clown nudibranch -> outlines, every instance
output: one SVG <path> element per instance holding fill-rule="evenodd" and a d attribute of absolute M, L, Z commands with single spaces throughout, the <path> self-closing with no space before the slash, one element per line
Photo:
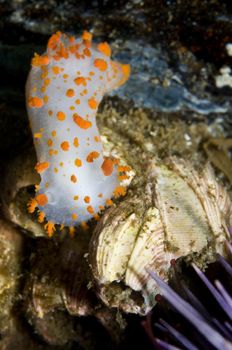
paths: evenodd
<path fill-rule="evenodd" d="M 87 221 L 93 216 L 97 218 L 99 211 L 104 209 L 105 205 L 111 205 L 111 197 L 117 197 L 125 194 L 125 188 L 120 185 L 120 172 L 127 171 L 119 166 L 116 160 L 104 157 L 103 150 L 96 122 L 96 112 L 104 94 L 121 85 L 128 79 L 130 72 L 130 66 L 110 60 L 111 52 L 110 46 L 104 42 L 97 44 L 91 43 L 92 35 L 85 31 L 80 39 L 58 32 L 49 39 L 46 52 L 40 56 L 36 54 L 32 60 L 32 67 L 27 80 L 26 89 L 27 107 L 37 155 L 38 164 L 34 167 L 41 177 L 41 181 L 36 190 L 36 196 L 28 203 L 28 210 L 32 213 L 37 207 L 39 211 L 39 222 L 47 221 L 46 228 L 49 235 L 53 234 L 55 224 L 73 227 Z"/>

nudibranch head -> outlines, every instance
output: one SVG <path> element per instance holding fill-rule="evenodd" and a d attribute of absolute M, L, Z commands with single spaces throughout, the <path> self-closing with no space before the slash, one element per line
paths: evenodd
<path fill-rule="evenodd" d="M 93 217 L 98 217 L 97 213 L 107 205 L 111 204 L 111 198 L 125 194 L 125 190 L 120 184 L 119 168 L 115 160 L 104 157 L 100 137 L 96 123 L 96 112 L 104 94 L 121 85 L 129 78 L 130 66 L 110 60 L 111 50 L 107 43 L 93 44 L 91 40 L 93 35 L 85 31 L 80 39 L 57 32 L 49 39 L 46 52 L 40 56 L 36 54 L 32 60 L 32 67 L 26 85 L 26 95 L 28 112 L 36 149 L 38 162 L 35 167 L 41 178 L 35 197 L 29 204 L 29 211 L 33 212 L 37 206 L 40 212 L 39 221 L 47 220 L 46 228 L 51 235 L 54 230 L 54 223 L 72 227 L 87 221 Z"/>

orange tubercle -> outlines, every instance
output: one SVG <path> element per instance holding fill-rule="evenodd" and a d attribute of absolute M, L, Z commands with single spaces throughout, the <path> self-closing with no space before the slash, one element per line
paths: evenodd
<path fill-rule="evenodd" d="M 94 66 L 100 70 L 101 71 L 105 71 L 107 68 L 107 62 L 105 60 L 96 58 L 94 61 Z"/>
<path fill-rule="evenodd" d="M 96 109 L 98 107 L 98 103 L 93 97 L 88 100 L 88 104 L 91 109 Z"/>
<path fill-rule="evenodd" d="M 116 188 L 113 193 L 115 198 L 117 198 L 121 196 L 125 196 L 126 194 L 126 190 L 123 186 L 120 186 L 116 187 Z"/>
<path fill-rule="evenodd" d="M 87 210 L 90 214 L 94 214 L 94 210 L 92 206 L 90 205 L 86 208 Z"/>
<path fill-rule="evenodd" d="M 39 204 L 37 205 L 44 206 L 48 203 L 48 199 L 46 195 L 44 194 L 38 194 L 35 198 L 37 203 Z"/>
<path fill-rule="evenodd" d="M 79 145 L 79 141 L 77 137 L 75 137 L 73 143 L 74 147 L 76 147 L 76 149 Z"/>
<path fill-rule="evenodd" d="M 74 174 L 72 175 L 71 176 L 70 180 L 74 183 L 78 182 L 77 181 L 77 179 L 75 175 Z"/>
<path fill-rule="evenodd" d="M 77 220 L 78 216 L 76 213 L 73 213 L 72 216 L 72 220 Z"/>
<path fill-rule="evenodd" d="M 57 114 L 57 119 L 61 121 L 65 120 L 66 116 L 64 112 L 60 111 L 58 111 Z"/>
<path fill-rule="evenodd" d="M 84 119 L 80 116 L 78 114 L 74 114 L 73 117 L 74 122 L 81 128 L 83 129 L 87 129 L 91 127 L 92 125 L 93 124 L 89 121 Z"/>
<path fill-rule="evenodd" d="M 35 167 L 35 169 L 38 173 L 42 173 L 47 169 L 49 168 L 49 162 L 38 162 Z"/>
<path fill-rule="evenodd" d="M 53 222 L 49 221 L 44 225 L 44 227 L 45 229 L 48 234 L 49 237 L 52 237 L 55 231 L 55 224 Z"/>
<path fill-rule="evenodd" d="M 74 79 L 75 84 L 79 86 L 80 85 L 86 86 L 87 84 L 86 79 L 83 77 L 78 77 Z"/>
<path fill-rule="evenodd" d="M 84 199 L 85 203 L 90 203 L 90 197 L 89 196 L 85 196 Z"/>
<path fill-rule="evenodd" d="M 60 41 L 61 33 L 62 32 L 57 32 L 57 33 L 52 35 L 49 40 L 48 43 L 47 47 L 48 45 L 48 49 L 49 48 L 53 50 L 55 50 L 57 47 Z"/>
<path fill-rule="evenodd" d="M 62 150 L 64 151 L 68 151 L 69 149 L 69 142 L 67 141 L 63 141 L 60 146 L 61 146 Z"/>
<path fill-rule="evenodd" d="M 110 158 L 106 158 L 103 162 L 101 166 L 101 168 L 105 176 L 110 176 L 112 174 L 113 170 L 113 162 Z"/>
<path fill-rule="evenodd" d="M 87 41 L 91 41 L 92 39 L 92 34 L 90 32 L 86 31 L 84 31 L 82 35 L 82 39 Z"/>
<path fill-rule="evenodd" d="M 110 199 L 106 199 L 106 205 L 108 206 L 112 206 L 113 205 L 113 201 Z"/>
<path fill-rule="evenodd" d="M 37 67 L 41 66 L 48 65 L 50 60 L 49 61 L 49 57 L 47 55 L 41 56 L 35 53 L 31 63 L 33 66 L 37 66 Z"/>
<path fill-rule="evenodd" d="M 104 42 L 101 43 L 97 45 L 99 46 L 97 46 L 99 51 L 105 55 L 107 56 L 111 56 L 111 49 L 108 43 Z"/>
<path fill-rule="evenodd" d="M 82 161 L 80 159 L 76 158 L 74 164 L 75 162 L 75 166 L 80 167 L 82 166 Z"/>
<path fill-rule="evenodd" d="M 86 161 L 90 163 L 91 163 L 100 156 L 99 152 L 93 151 L 94 152 L 90 152 L 86 158 Z"/>
<path fill-rule="evenodd" d="M 33 199 L 30 199 L 27 205 L 28 212 L 32 214 L 32 212 L 33 214 L 38 204 L 37 203 L 36 199 L 35 198 L 31 198 Z"/>
<path fill-rule="evenodd" d="M 38 97 L 29 97 L 28 103 L 29 107 L 34 108 L 40 108 L 42 107 L 44 103 L 43 99 L 42 99 Z"/>
<path fill-rule="evenodd" d="M 45 219 L 45 213 L 41 211 L 40 210 L 38 217 L 38 221 L 39 223 L 43 223 Z"/>

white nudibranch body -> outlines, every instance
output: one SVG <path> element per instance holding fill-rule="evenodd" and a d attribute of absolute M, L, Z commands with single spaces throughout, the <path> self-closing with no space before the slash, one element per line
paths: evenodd
<path fill-rule="evenodd" d="M 47 50 L 42 56 L 36 55 L 32 60 L 32 66 L 26 85 L 26 95 L 28 112 L 36 150 L 38 162 L 35 167 L 42 179 L 37 189 L 35 198 L 31 200 L 28 207 L 30 212 L 34 211 L 36 207 L 40 210 L 39 221 L 48 220 L 46 226 L 49 236 L 54 232 L 54 223 L 72 227 L 87 221 L 94 216 L 97 218 L 97 213 L 112 202 L 110 198 L 125 194 L 125 189 L 120 185 L 119 176 L 120 168 L 115 160 L 103 157 L 103 151 L 99 133 L 96 123 L 96 114 L 98 106 L 105 93 L 123 84 L 129 78 L 129 65 L 123 65 L 110 59 L 111 51 L 108 43 L 91 44 L 91 33 L 83 32 L 82 38 L 77 39 L 58 32 L 49 39 Z"/>

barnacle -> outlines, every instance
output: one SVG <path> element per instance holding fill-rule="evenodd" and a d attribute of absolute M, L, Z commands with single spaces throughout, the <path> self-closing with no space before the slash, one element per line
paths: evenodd
<path fill-rule="evenodd" d="M 197 170 L 187 161 L 173 157 L 165 163 L 152 159 L 146 175 L 148 180 L 143 193 L 139 195 L 129 196 L 121 203 L 104 214 L 94 231 L 89 251 L 89 260 L 99 297 L 110 307 L 117 307 L 127 312 L 145 314 L 149 312 L 156 302 L 157 285 L 147 271 L 147 269 L 154 271 L 167 282 L 170 268 L 170 260 L 201 254 L 202 263 L 215 257 L 215 251 L 224 254 L 224 240 L 229 237 L 228 224 L 231 220 L 232 204 L 227 192 L 216 180 L 212 167 L 207 163 L 201 170 Z"/>

